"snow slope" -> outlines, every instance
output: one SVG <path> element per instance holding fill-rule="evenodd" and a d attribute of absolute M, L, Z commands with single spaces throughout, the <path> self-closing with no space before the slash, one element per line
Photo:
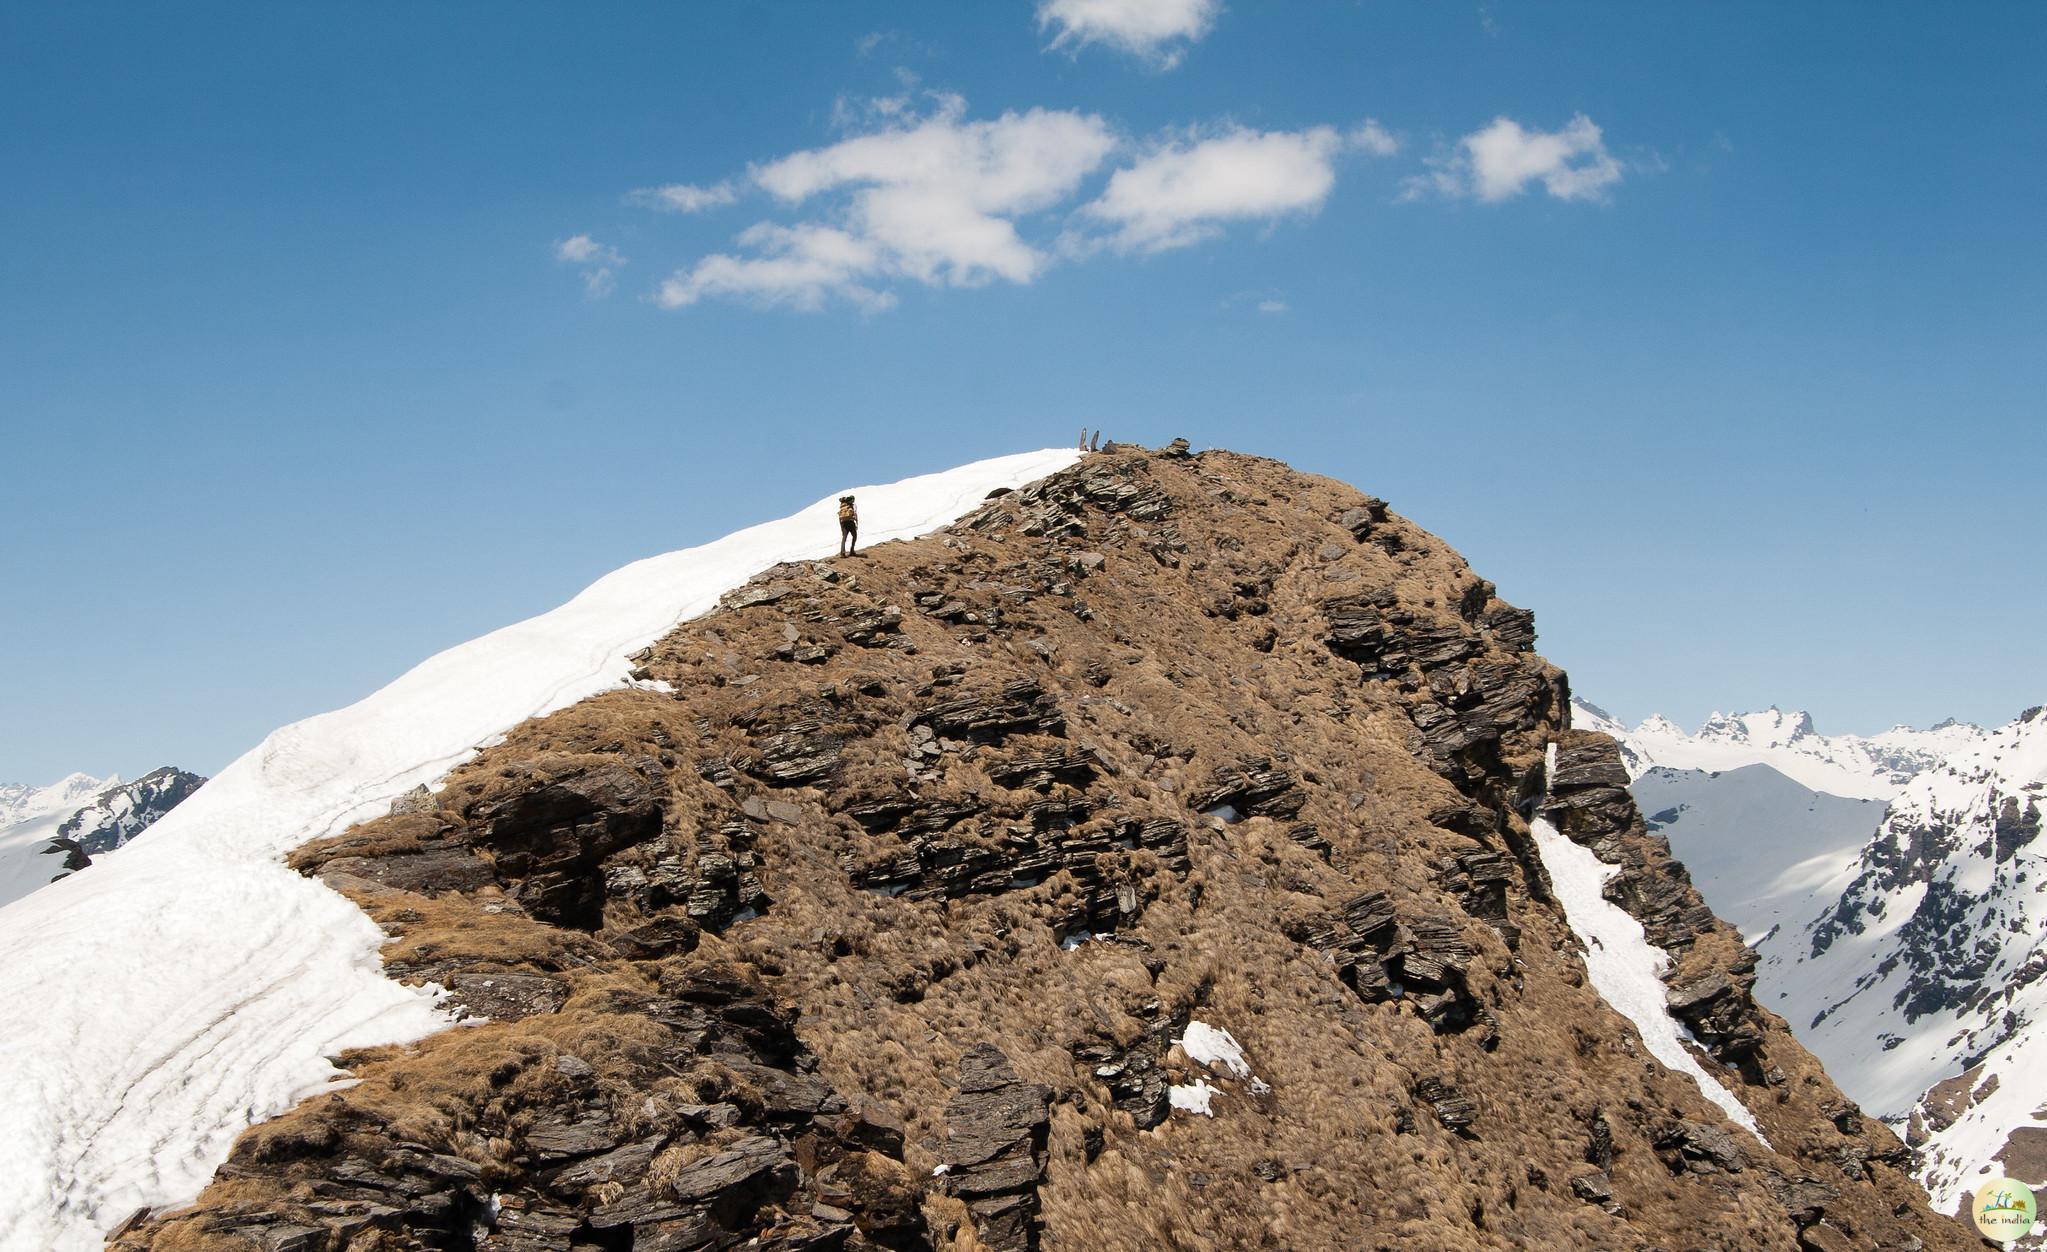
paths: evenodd
<path fill-rule="evenodd" d="M 63 823 L 105 790 L 120 785 L 118 776 L 99 779 L 76 772 L 52 785 L 40 788 L 19 784 L 0 785 L 0 905 L 5 905 L 40 888 L 64 872 L 63 857 L 45 854 L 44 850 Z"/>
<path fill-rule="evenodd" d="M 1638 775 L 1656 766 L 1712 772 L 1765 763 L 1810 790 L 1854 798 L 1889 799 L 1916 775 L 1980 744 L 1988 733 L 1973 725 L 1951 721 L 1926 730 L 1900 726 L 1873 736 L 1818 734 L 1809 714 L 1771 709 L 1737 714 L 1713 713 L 1697 732 L 1688 734 L 1663 716 L 1652 716 L 1631 730 L 1594 705 L 1573 701 L 1573 725 L 1581 729 L 1601 731 L 1621 740 L 1631 773 Z"/>
<path fill-rule="evenodd" d="M 1666 836 L 1706 901 L 1752 944 L 1774 926 L 1808 922 L 1819 902 L 1833 897 L 1852 879 L 1858 852 L 1880 824 L 1886 808 L 1881 800 L 1848 798 L 1813 791 L 1765 765 L 1755 764 L 1715 773 L 1655 766 L 1635 779 L 1630 789 L 1651 830 Z"/>
<path fill-rule="evenodd" d="M 1818 900 L 1806 925 L 1785 928 L 1760 945 L 1762 976 L 1779 990 L 1767 1004 L 1786 1016 L 1844 1089 L 1874 1112 L 1896 1121 L 1912 1111 L 1930 1087 L 1980 1062 L 1969 1083 L 1975 1098 L 1958 1113 L 1930 1114 L 1921 1175 L 1938 1207 L 1951 1211 L 2020 1127 L 2047 1127 L 2047 1008 L 2047 846 L 2039 838 L 2047 802 L 2047 713 L 2035 708 L 1939 769 L 1920 775 L 1898 795 L 1840 892 Z"/>
<path fill-rule="evenodd" d="M 433 990 L 404 987 L 381 976 L 379 928 L 343 897 L 279 863 L 288 850 L 382 812 L 410 787 L 436 781 L 483 742 L 515 725 L 628 680 L 628 656 L 763 568 L 783 560 L 823 558 L 836 550 L 835 493 L 795 515 L 616 570 L 558 609 L 438 654 L 359 703 L 278 730 L 109 860 L 0 910 L 0 1057 L 0 1178 L 0 1250 L 58 1252 L 99 1247 L 103 1231 L 141 1206 L 180 1202 L 202 1188 L 240 1130 L 343 1078 L 326 1058 L 347 1048 L 411 1041 L 447 1024 Z M 1077 452 L 1052 449 L 988 460 L 886 486 L 856 487 L 868 543 L 928 533 L 956 519 L 997 487 L 1017 487 L 1071 464 Z"/>

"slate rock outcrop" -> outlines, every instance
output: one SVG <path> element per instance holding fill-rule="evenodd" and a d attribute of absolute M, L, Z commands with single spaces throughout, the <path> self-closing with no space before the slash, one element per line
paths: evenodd
<path fill-rule="evenodd" d="M 1006 1056 L 997 1047 L 983 1042 L 967 1053 L 959 1062 L 959 1089 L 945 1109 L 946 1138 L 943 1151 L 947 1190 L 965 1201 L 980 1242 L 992 1252 L 1020 1252 L 1040 1246 L 1037 1190 L 1045 1175 L 1051 1089 L 1020 1080 Z"/>

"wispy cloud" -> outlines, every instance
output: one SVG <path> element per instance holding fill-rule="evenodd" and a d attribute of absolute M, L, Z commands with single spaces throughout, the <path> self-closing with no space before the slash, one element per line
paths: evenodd
<path fill-rule="evenodd" d="M 579 234 L 556 242 L 554 252 L 557 262 L 575 266 L 581 271 L 587 297 L 595 299 L 608 295 L 615 287 L 616 271 L 627 264 L 628 259 L 611 246 L 600 243 L 587 234 Z"/>
<path fill-rule="evenodd" d="M 1111 228 L 1107 244 L 1118 251 L 1156 252 L 1186 246 L 1214 236 L 1232 221 L 1269 221 L 1288 215 L 1311 215 L 1319 211 L 1336 183 L 1335 158 L 1348 147 L 1384 154 L 1394 142 L 1376 123 L 1368 123 L 1346 136 L 1329 125 L 1294 131 L 1261 132 L 1239 127 L 1216 135 L 1163 142 L 1111 177 L 1102 195 L 1081 212 Z"/>
<path fill-rule="evenodd" d="M 636 206 L 678 213 L 694 213 L 732 204 L 737 200 L 737 190 L 728 180 L 706 186 L 687 184 L 670 184 L 658 187 L 637 189 L 627 194 L 626 201 Z"/>
<path fill-rule="evenodd" d="M 1040 0 L 1036 13 L 1040 29 L 1054 29 L 1050 49 L 1082 47 L 1099 43 L 1129 53 L 1162 70 L 1178 65 L 1188 46 L 1206 36 L 1223 8 L 1219 0 Z"/>
<path fill-rule="evenodd" d="M 872 284 L 885 277 L 886 257 L 873 241 L 836 228 L 813 224 L 790 227 L 762 222 L 741 233 L 735 241 L 748 250 L 747 255 L 713 254 L 662 282 L 655 299 L 664 308 L 681 308 L 709 297 L 742 297 L 766 305 L 786 305 L 806 312 L 823 309 L 828 297 L 837 297 L 869 313 L 894 306 L 895 295 Z"/>
<path fill-rule="evenodd" d="M 1368 119 L 1347 133 L 1346 140 L 1350 146 L 1373 156 L 1389 157 L 1398 153 L 1402 146 L 1400 140 L 1374 119 Z"/>
<path fill-rule="evenodd" d="M 1258 302 L 1255 309 L 1262 314 L 1273 315 L 1284 313 L 1289 310 L 1289 306 L 1285 301 L 1274 299 L 1266 299 Z"/>
<path fill-rule="evenodd" d="M 1414 199 L 1433 194 L 1498 202 L 1524 193 L 1531 184 L 1538 184 L 1553 197 L 1568 201 L 1605 199 L 1608 187 L 1622 179 L 1622 165 L 1607 150 L 1600 127 L 1581 112 L 1558 131 L 1533 131 L 1502 115 L 1488 126 L 1463 137 L 1452 149 L 1427 159 L 1428 171 L 1405 181 L 1403 198 Z"/>

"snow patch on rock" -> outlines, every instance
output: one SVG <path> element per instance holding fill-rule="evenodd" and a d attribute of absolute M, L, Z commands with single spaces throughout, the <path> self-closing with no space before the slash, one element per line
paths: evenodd
<path fill-rule="evenodd" d="M 1220 1089 L 1211 1085 L 1204 1079 L 1197 1079 L 1192 1085 L 1174 1085 L 1169 1088 L 1169 1100 L 1172 1108 L 1213 1118 L 1212 1100 L 1215 1095 L 1220 1093 Z"/>

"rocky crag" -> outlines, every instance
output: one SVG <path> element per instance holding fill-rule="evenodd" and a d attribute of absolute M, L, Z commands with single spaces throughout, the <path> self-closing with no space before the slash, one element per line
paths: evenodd
<path fill-rule="evenodd" d="M 102 791 L 93 801 L 67 818 L 59 827 L 48 851 L 64 857 L 63 868 L 69 873 L 91 866 L 93 856 L 105 855 L 124 846 L 202 786 L 206 778 L 174 767 L 161 767 L 132 782 L 120 784 Z"/>
<path fill-rule="evenodd" d="M 392 976 L 436 983 L 474 1020 L 414 1046 L 343 1057 L 359 1081 L 248 1131 L 195 1207 L 136 1218 L 112 1237 L 117 1249 L 262 1248 L 277 1252 L 755 1248 L 1958 1248 L 1960 1229 L 1927 1210 L 1897 1138 L 1858 1112 L 1751 992 L 1753 960 L 1639 818 L 1612 740 L 1569 730 L 1566 679 L 1533 652 L 1534 623 L 1439 541 L 1355 490 L 1256 458 L 1115 450 L 988 503 L 948 531 L 844 560 L 772 568 L 636 658 L 640 682 L 518 727 L 427 794 L 294 857 L 385 926 Z M 1663 995 L 1763 1134 L 1731 1124 L 1691 1077 L 1665 1069 L 1593 986 L 1528 825 L 1538 813 L 1612 868 L 1606 890 L 1672 958 Z"/>

